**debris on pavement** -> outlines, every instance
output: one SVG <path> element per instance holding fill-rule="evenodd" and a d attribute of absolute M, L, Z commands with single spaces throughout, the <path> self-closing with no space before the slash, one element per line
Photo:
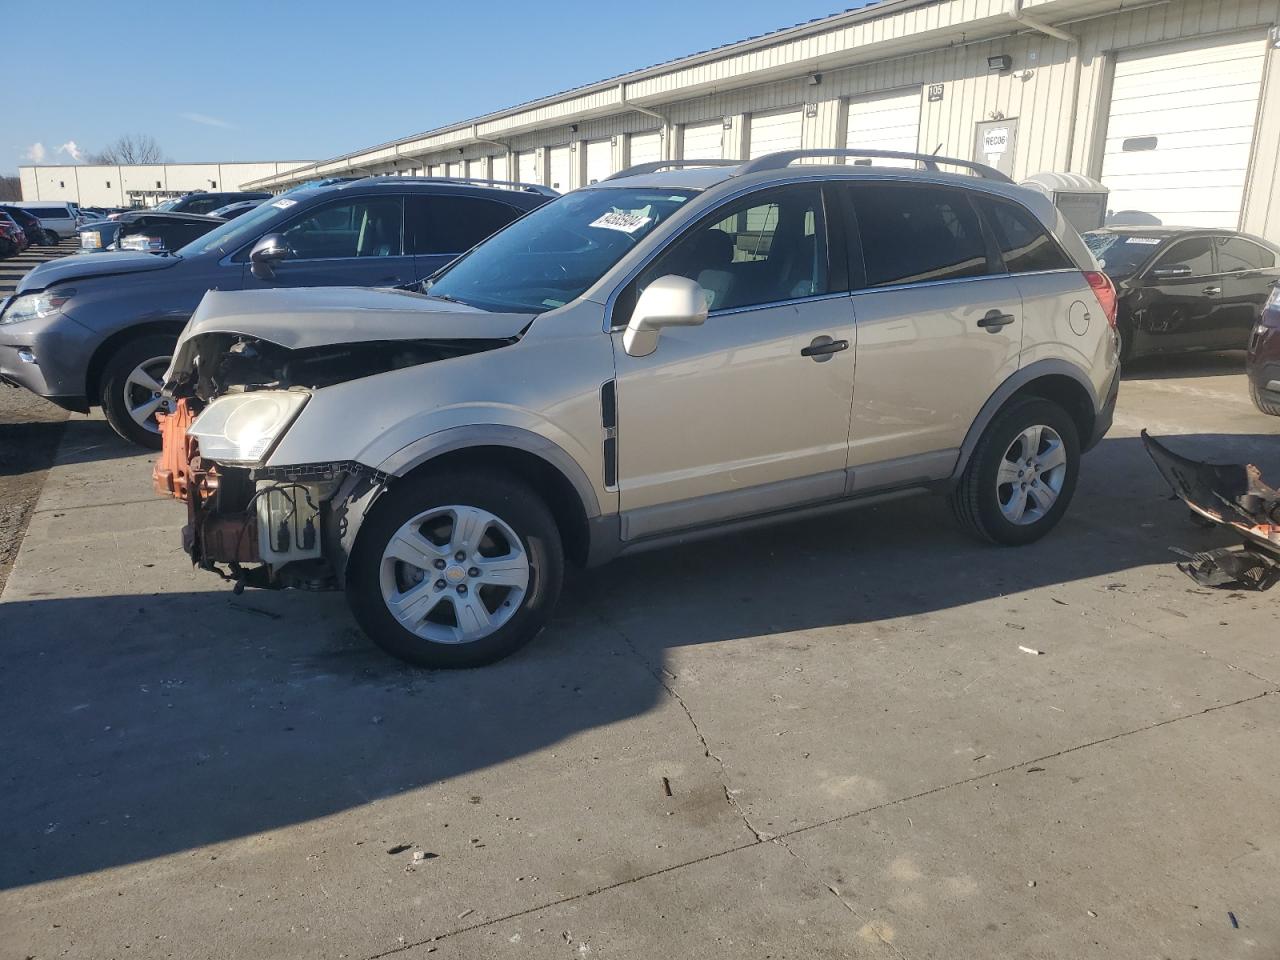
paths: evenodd
<path fill-rule="evenodd" d="M 1194 553 L 1179 552 L 1188 559 L 1177 567 L 1202 586 L 1262 591 L 1280 581 L 1280 492 L 1263 482 L 1259 468 L 1253 464 L 1222 464 L 1193 460 L 1174 452 L 1143 430 L 1141 434 L 1145 448 L 1163 477 L 1196 516 L 1232 531 L 1244 542 L 1241 546 Z"/>
<path fill-rule="evenodd" d="M 1237 918 L 1234 912 L 1228 911 L 1228 916 L 1232 926 L 1235 930 L 1239 928 L 1239 923 Z"/>
<path fill-rule="evenodd" d="M 1033 655 L 1043 655 L 1043 651 L 1025 646 L 1020 645 L 1018 649 L 1022 652 Z"/>
<path fill-rule="evenodd" d="M 385 851 L 390 855 L 394 855 L 405 852 L 411 848 L 411 844 L 398 844 L 393 846 Z"/>

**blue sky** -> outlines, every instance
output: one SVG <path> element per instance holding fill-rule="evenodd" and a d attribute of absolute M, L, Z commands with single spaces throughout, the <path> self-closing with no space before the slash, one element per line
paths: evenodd
<path fill-rule="evenodd" d="M 14 1 L 4 11 L 5 33 L 10 38 L 32 37 L 33 51 L 54 67 L 8 88 L 0 130 L 0 172 L 13 173 L 21 163 L 66 163 L 127 133 L 151 134 L 173 161 L 321 159 L 861 4 L 844 0 L 647 0 L 632 3 L 568 2 L 534 4 L 512 0 L 432 4 L 215 0 L 130 0 L 126 3 Z"/>

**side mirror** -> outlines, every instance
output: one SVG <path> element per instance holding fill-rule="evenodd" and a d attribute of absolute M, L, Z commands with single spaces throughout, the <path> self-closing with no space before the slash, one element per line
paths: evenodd
<path fill-rule="evenodd" d="M 251 272 L 255 277 L 265 280 L 273 279 L 275 275 L 274 267 L 277 262 L 286 258 L 290 252 L 282 235 L 278 233 L 272 233 L 263 236 L 254 245 L 250 253 Z"/>
<path fill-rule="evenodd" d="M 666 275 L 651 282 L 639 297 L 623 336 L 623 345 L 627 354 L 634 357 L 649 356 L 656 348 L 660 330 L 665 327 L 701 325 L 707 319 L 708 309 L 705 291 L 696 281 L 675 275 Z"/>
<path fill-rule="evenodd" d="M 1185 278 L 1192 276 L 1192 269 L 1190 265 L 1186 264 L 1172 264 L 1154 268 L 1151 272 L 1151 278 L 1158 280 L 1163 280 Z"/>

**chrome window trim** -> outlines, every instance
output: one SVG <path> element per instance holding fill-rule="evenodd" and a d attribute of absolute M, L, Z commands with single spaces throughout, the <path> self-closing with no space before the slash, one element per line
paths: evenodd
<path fill-rule="evenodd" d="M 761 310 L 807 303 L 846 298 L 852 296 L 850 291 L 837 292 L 768 302 L 712 311 L 708 313 L 708 320 L 718 317 L 753 312 Z M 612 327 L 615 331 L 624 328 Z"/>

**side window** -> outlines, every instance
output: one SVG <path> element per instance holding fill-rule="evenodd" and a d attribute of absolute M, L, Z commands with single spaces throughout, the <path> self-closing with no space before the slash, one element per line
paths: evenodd
<path fill-rule="evenodd" d="M 1175 265 L 1188 265 L 1191 269 L 1190 277 L 1210 276 L 1215 272 L 1213 264 L 1213 241 L 1208 237 L 1193 237 L 1176 242 L 1153 264 L 1153 268 L 1168 267 Z"/>
<path fill-rule="evenodd" d="M 1250 241 L 1236 237 L 1221 237 L 1216 239 L 1218 246 L 1219 265 L 1220 272 L 1233 272 L 1272 268 L 1277 264 L 1274 253 Z"/>
<path fill-rule="evenodd" d="M 484 198 L 453 195 L 430 195 L 408 197 L 408 233 L 411 252 L 422 255 L 458 254 L 468 250 L 520 216 L 523 212 L 504 203 Z"/>
<path fill-rule="evenodd" d="M 210 196 L 200 198 L 189 202 L 186 206 L 186 212 L 194 214 L 207 214 L 212 210 L 219 206 L 219 198 L 216 196 Z"/>
<path fill-rule="evenodd" d="M 983 196 L 979 202 L 1000 247 L 1006 267 L 1010 273 L 1020 273 L 1073 268 L 1073 264 L 1050 234 L 1034 215 L 1017 204 Z"/>
<path fill-rule="evenodd" d="M 341 201 L 305 213 L 282 231 L 292 259 L 334 259 L 364 257 L 385 257 L 401 255 L 402 205 L 399 197 L 367 197 Z"/>
<path fill-rule="evenodd" d="M 752 306 L 824 294 L 829 292 L 826 228 L 820 188 L 806 185 L 769 190 L 731 204 L 689 230 L 647 267 L 637 280 L 636 289 L 641 291 L 656 278 L 673 274 L 695 280 L 705 289 L 710 311 Z"/>
<path fill-rule="evenodd" d="M 855 205 L 868 285 L 873 286 L 957 279 L 990 273 L 985 242 L 977 216 L 967 194 L 963 191 L 938 187 L 878 183 L 856 185 L 854 192 Z"/>

